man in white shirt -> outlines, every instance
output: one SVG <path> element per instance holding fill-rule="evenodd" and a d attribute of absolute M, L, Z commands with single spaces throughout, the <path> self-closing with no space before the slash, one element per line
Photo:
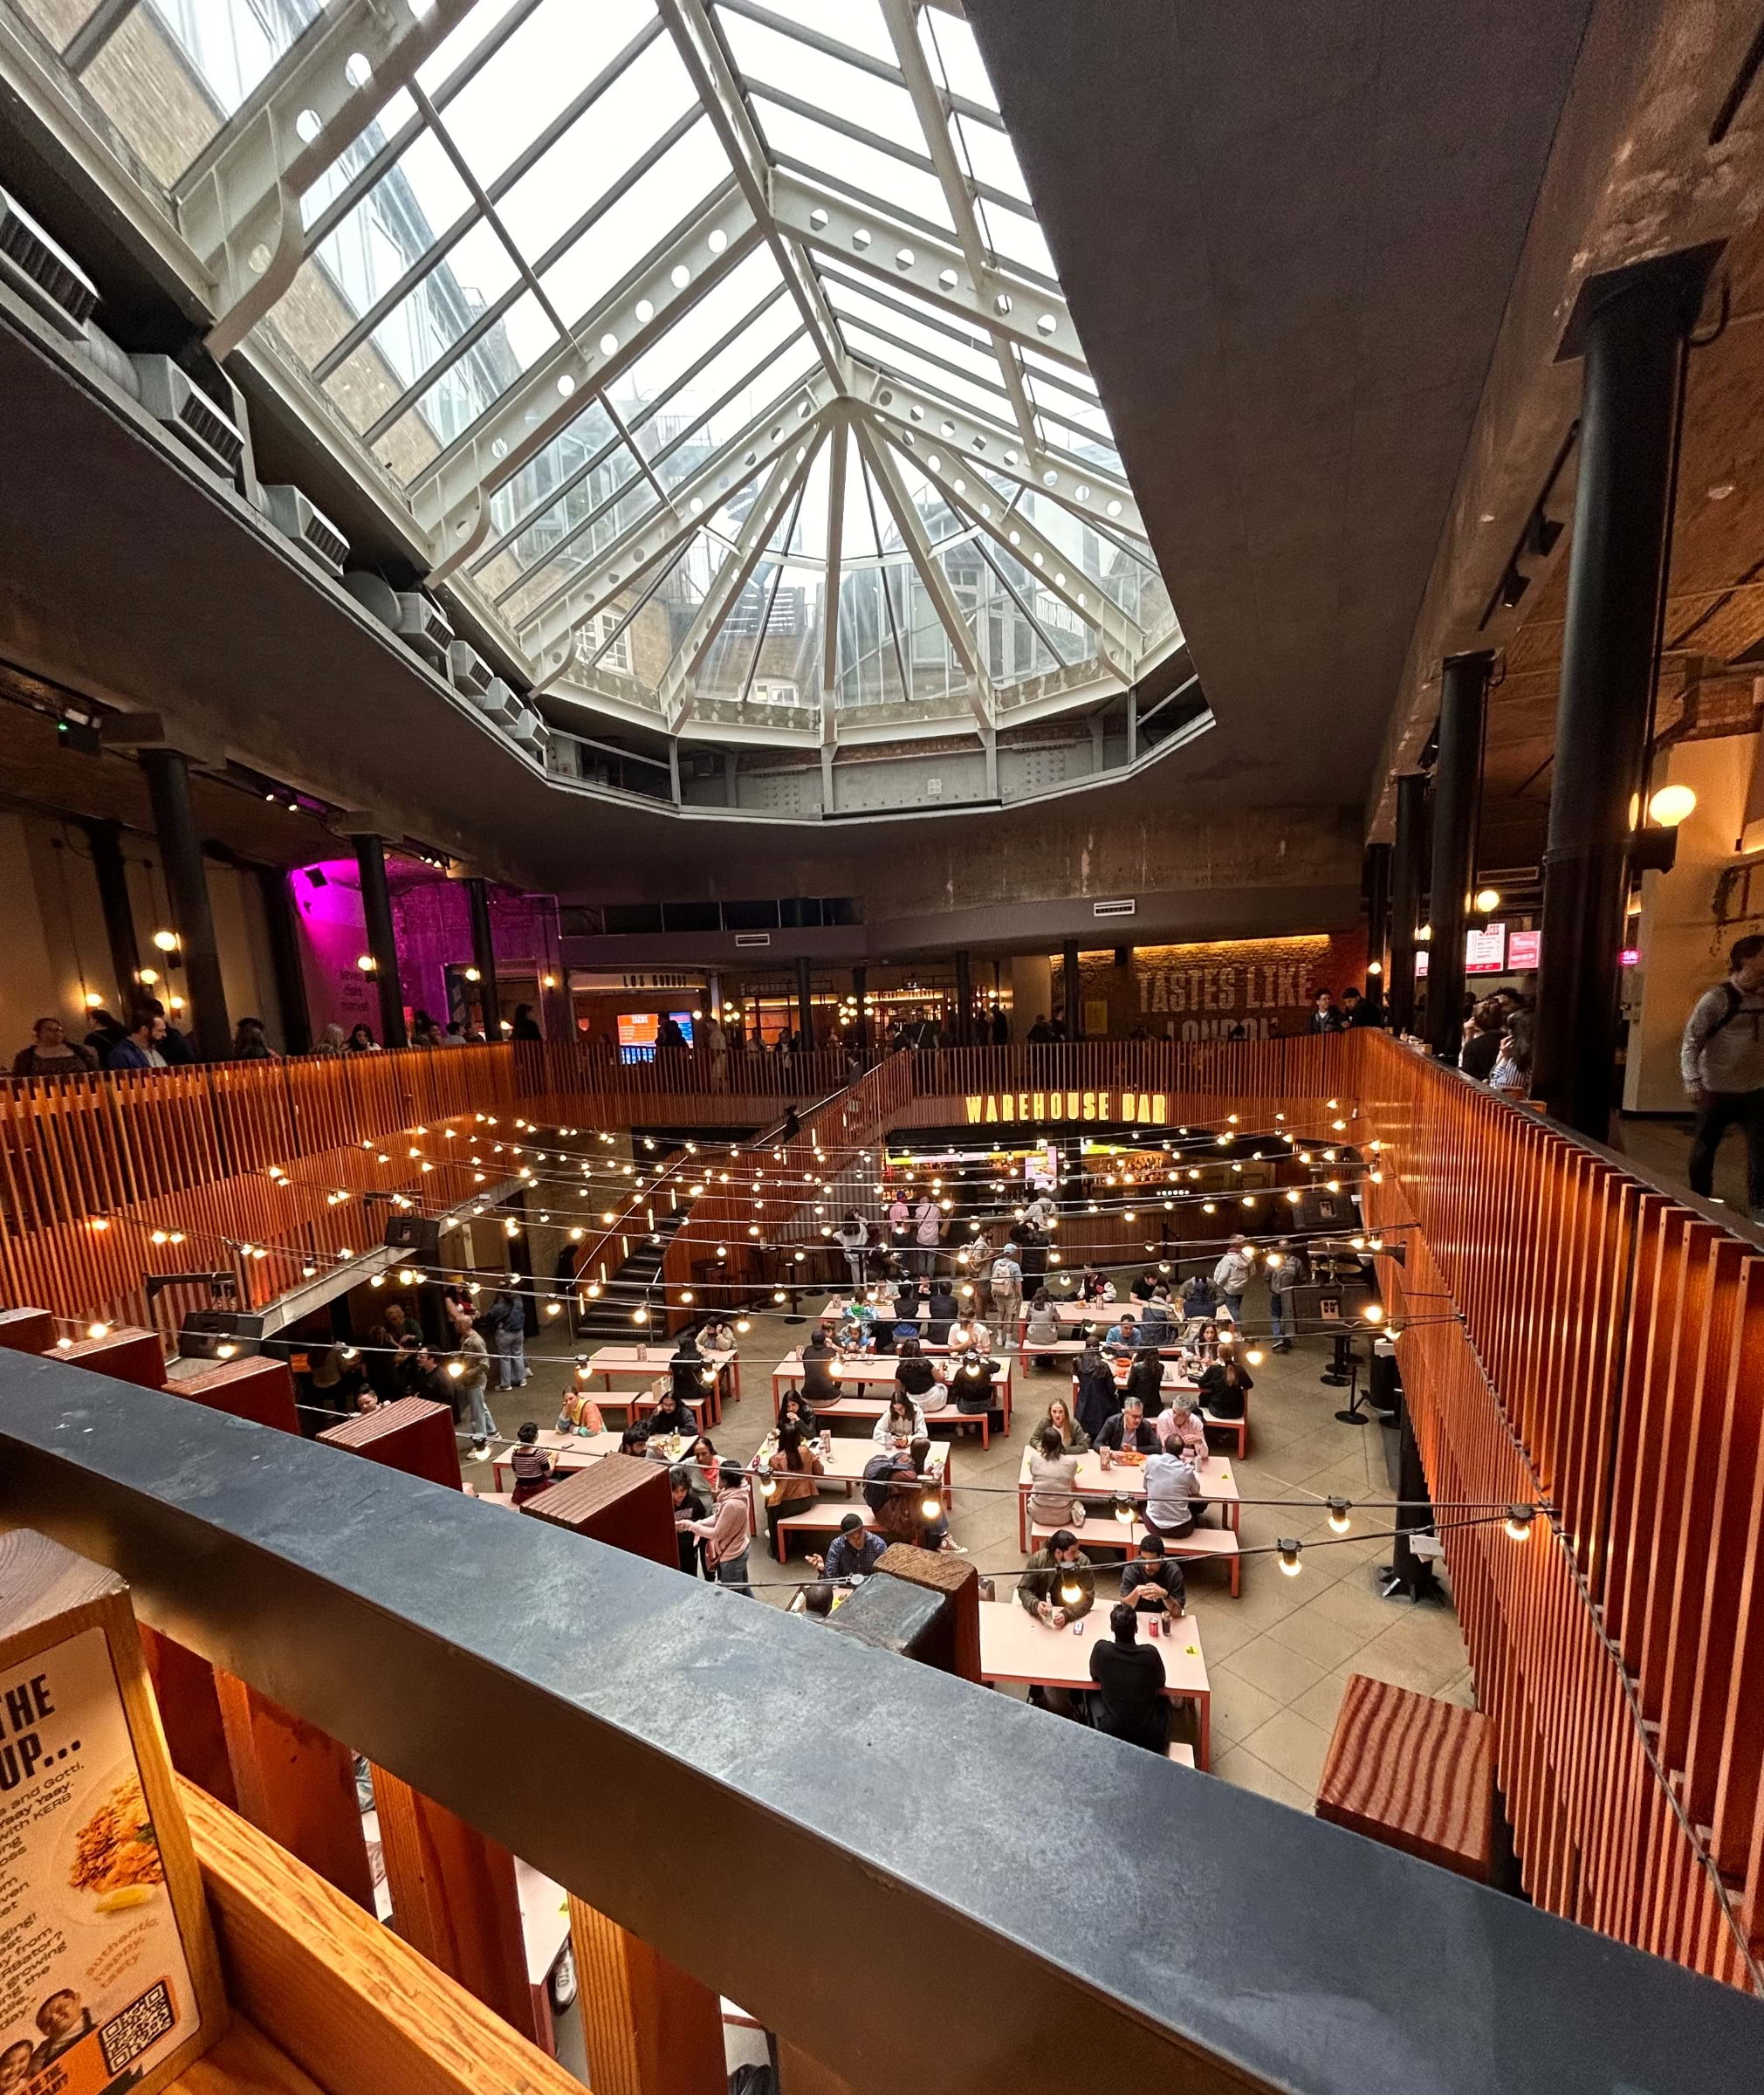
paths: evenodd
<path fill-rule="evenodd" d="M 1233 1236 L 1214 1268 L 1213 1282 L 1220 1295 L 1230 1309 L 1233 1322 L 1241 1323 L 1243 1297 L 1252 1272 L 1252 1263 L 1247 1249 L 1246 1238 L 1240 1234 Z"/>

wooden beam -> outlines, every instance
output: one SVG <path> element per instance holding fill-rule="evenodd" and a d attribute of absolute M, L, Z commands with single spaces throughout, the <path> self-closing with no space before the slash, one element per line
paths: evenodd
<path fill-rule="evenodd" d="M 408 1397 L 326 1428 L 315 1437 L 319 1443 L 345 1450 L 447 1487 L 460 1489 L 462 1480 L 454 1421 L 450 1406 Z"/>
<path fill-rule="evenodd" d="M 272 1842 L 189 1784 L 182 1790 L 233 2003 L 278 2050 L 330 2095 L 582 2095 L 580 2084 L 405 1942 Z M 267 2095 L 295 2095 L 272 2081 Z"/>
<path fill-rule="evenodd" d="M 580 1989 L 578 1997 L 594 2095 L 721 2095 L 727 2081 L 720 2003 L 717 1995 L 649 1945 L 573 1895 L 569 1899 L 571 1938 Z"/>
<path fill-rule="evenodd" d="M 298 1432 L 299 1425 L 292 1378 L 286 1363 L 269 1357 L 256 1357 L 219 1363 L 211 1368 L 163 1384 L 168 1392 L 278 1431 Z"/>
<path fill-rule="evenodd" d="M 45 1357 L 66 1364 L 83 1367 L 116 1379 L 157 1390 L 164 1385 L 165 1357 L 159 1334 L 141 1328 L 119 1327 L 97 1338 L 80 1338 L 68 1347 L 56 1346 L 45 1350 Z"/>
<path fill-rule="evenodd" d="M 240 1814 L 370 1913 L 374 1911 L 374 1881 L 364 1837 L 352 1750 L 221 1669 L 214 1670 L 214 1686 Z"/>
<path fill-rule="evenodd" d="M 46 1353 L 55 1349 L 55 1318 L 51 1312 L 39 1309 L 22 1307 L 0 1310 L 0 1350 Z"/>
<path fill-rule="evenodd" d="M 647 1459 L 613 1454 L 548 1488 L 522 1507 L 524 1514 L 665 1565 L 678 1565 L 670 1487 L 666 1468 Z"/>

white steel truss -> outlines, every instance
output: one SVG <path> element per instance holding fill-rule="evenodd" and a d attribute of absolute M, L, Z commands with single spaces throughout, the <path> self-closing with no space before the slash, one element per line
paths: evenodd
<path fill-rule="evenodd" d="M 229 114 L 168 189 L 180 232 L 214 279 L 209 347 L 226 357 L 266 324 L 328 398 L 327 438 L 347 421 L 378 462 L 351 461 L 407 505 L 433 581 L 470 581 L 532 670 L 535 687 L 680 732 L 702 697 L 716 719 L 745 705 L 810 715 L 828 763 L 848 721 L 855 732 L 947 731 L 951 705 L 966 705 L 994 764 L 996 727 L 1015 687 L 1122 690 L 1170 645 L 1175 622 L 959 0 L 100 0 L 60 52 L 62 66 L 89 86 L 126 22 L 136 52 L 159 51 Z M 748 665 L 739 689 L 700 689 L 701 667 L 732 634 Z M 255 38 L 267 58 L 248 85 L 240 51 Z"/>

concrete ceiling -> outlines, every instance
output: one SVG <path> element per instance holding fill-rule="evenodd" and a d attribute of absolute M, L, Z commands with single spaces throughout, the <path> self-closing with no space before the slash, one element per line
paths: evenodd
<path fill-rule="evenodd" d="M 1360 800 L 1378 752 L 1590 6 L 1583 0 L 1356 0 L 1254 7 L 1227 0 L 966 0 L 1157 555 L 1218 725 L 1187 771 L 1259 803 Z"/>

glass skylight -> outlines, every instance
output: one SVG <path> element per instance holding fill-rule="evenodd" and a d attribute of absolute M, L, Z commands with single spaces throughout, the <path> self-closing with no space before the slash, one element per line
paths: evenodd
<path fill-rule="evenodd" d="M 914 0 L 411 0 L 422 41 L 349 75 L 359 97 L 332 137 L 294 83 L 314 51 L 380 12 L 360 0 L 3 0 L 47 38 L 180 210 L 265 111 L 305 141 L 295 257 L 258 326 L 271 330 L 430 533 L 435 575 L 475 590 L 553 698 L 649 716 L 668 729 L 739 722 L 833 740 L 822 716 L 889 707 L 907 724 L 984 732 L 1012 705 L 1106 697 L 1174 642 L 1175 622 L 971 31 L 958 11 Z"/>

